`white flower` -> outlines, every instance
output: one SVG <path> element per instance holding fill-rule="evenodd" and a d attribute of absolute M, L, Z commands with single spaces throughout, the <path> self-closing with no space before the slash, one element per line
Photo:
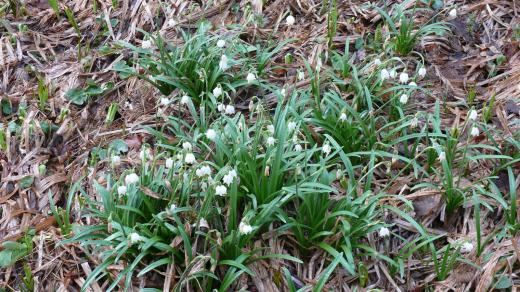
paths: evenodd
<path fill-rule="evenodd" d="M 208 175 L 210 175 L 212 171 L 210 167 L 208 166 L 202 166 L 202 167 L 196 170 L 196 174 L 198 177 L 202 177 Z"/>
<path fill-rule="evenodd" d="M 329 144 L 327 143 L 325 143 L 322 147 L 322 152 L 326 155 L 328 156 L 330 153 L 332 149 L 331 148 Z"/>
<path fill-rule="evenodd" d="M 347 120 L 347 116 L 346 113 L 341 113 L 340 118 L 339 116 L 339 120 L 342 122 L 345 122 Z"/>
<path fill-rule="evenodd" d="M 215 189 L 215 191 L 216 195 L 223 196 L 225 196 L 227 193 L 227 188 L 223 185 L 218 185 Z"/>
<path fill-rule="evenodd" d="M 472 126 L 471 132 L 471 136 L 475 137 L 480 135 L 480 133 L 479 128 L 474 126 L 473 128 Z"/>
<path fill-rule="evenodd" d="M 392 79 L 395 78 L 396 78 L 397 74 L 397 71 L 394 69 L 392 69 L 389 73 L 389 74 Z"/>
<path fill-rule="evenodd" d="M 219 63 L 219 68 L 223 71 L 227 70 L 229 68 L 228 63 L 228 59 L 226 55 L 222 55 Z"/>
<path fill-rule="evenodd" d="M 176 21 L 173 19 L 169 19 L 167 25 L 168 23 L 168 27 L 175 27 L 177 25 L 177 21 Z"/>
<path fill-rule="evenodd" d="M 399 79 L 402 84 L 404 84 L 408 83 L 409 79 L 409 75 L 407 73 L 403 72 L 402 74 L 401 72 Z"/>
<path fill-rule="evenodd" d="M 274 146 L 275 142 L 275 138 L 271 136 L 267 138 L 266 142 L 267 146 Z"/>
<path fill-rule="evenodd" d="M 171 100 L 165 97 L 164 97 L 160 99 L 160 104 L 164 106 L 165 106 L 169 105 L 171 101 L 169 101 Z"/>
<path fill-rule="evenodd" d="M 379 231 L 378 232 L 379 237 L 385 237 L 390 235 L 390 231 L 389 229 L 385 227 L 381 227 Z"/>
<path fill-rule="evenodd" d="M 210 140 L 213 141 L 216 139 L 217 135 L 216 131 L 212 129 L 208 129 L 206 133 L 206 137 Z"/>
<path fill-rule="evenodd" d="M 291 15 L 289 15 L 286 19 L 286 24 L 289 26 L 291 26 L 295 24 L 295 18 Z"/>
<path fill-rule="evenodd" d="M 380 66 L 382 63 L 380 59 L 378 58 L 377 57 L 374 61 L 374 63 L 376 66 Z"/>
<path fill-rule="evenodd" d="M 208 222 L 205 218 L 201 218 L 199 222 L 199 227 L 204 228 L 209 228 L 209 226 Z"/>
<path fill-rule="evenodd" d="M 463 243 L 460 249 L 460 252 L 463 253 L 469 253 L 473 250 L 474 246 L 471 242 L 466 242 L 464 243 Z"/>
<path fill-rule="evenodd" d="M 300 152 L 304 149 L 303 148 L 300 144 L 296 144 L 294 147 L 295 151 Z"/>
<path fill-rule="evenodd" d="M 239 231 L 240 233 L 245 235 L 251 233 L 253 231 L 253 227 L 250 225 L 244 222 L 240 222 L 239 227 Z"/>
<path fill-rule="evenodd" d="M 217 47 L 222 48 L 226 45 L 226 41 L 221 39 L 217 41 Z"/>
<path fill-rule="evenodd" d="M 130 244 L 133 244 L 144 240 L 143 237 L 141 237 L 138 233 L 134 232 L 133 232 L 129 234 L 128 238 L 130 242 Z"/>
<path fill-rule="evenodd" d="M 293 131 L 296 127 L 296 123 L 292 121 L 288 123 L 288 127 L 287 125 L 289 131 Z"/>
<path fill-rule="evenodd" d="M 192 148 L 192 144 L 189 142 L 183 142 L 182 146 L 184 150 L 191 150 Z"/>
<path fill-rule="evenodd" d="M 443 151 L 440 152 L 438 157 L 439 161 L 443 161 L 446 160 L 446 153 Z"/>
<path fill-rule="evenodd" d="M 149 148 L 143 148 L 140 152 L 139 156 L 141 160 L 147 159 L 151 157 L 151 153 Z"/>
<path fill-rule="evenodd" d="M 187 153 L 184 160 L 186 164 L 192 164 L 196 162 L 196 161 L 195 157 L 193 153 Z"/>
<path fill-rule="evenodd" d="M 120 185 L 117 189 L 117 191 L 119 195 L 123 195 L 126 194 L 127 190 L 127 187 L 123 185 L 121 187 Z"/>
<path fill-rule="evenodd" d="M 453 9 L 449 11 L 449 16 L 452 18 L 456 18 L 457 16 L 457 12 L 456 8 Z"/>
<path fill-rule="evenodd" d="M 299 81 L 300 80 L 301 81 L 305 79 L 305 72 L 303 71 L 298 71 L 297 77 Z"/>
<path fill-rule="evenodd" d="M 427 72 L 425 67 L 421 67 L 418 71 L 418 75 L 422 78 L 424 78 L 425 77 Z"/>
<path fill-rule="evenodd" d="M 218 96 L 222 95 L 223 91 L 222 93 L 222 88 L 219 86 L 213 89 L 213 95 L 216 97 L 220 97 Z"/>
<path fill-rule="evenodd" d="M 177 207 L 175 204 L 171 204 L 167 211 L 167 212 L 169 215 L 173 215 L 174 211 L 178 208 Z"/>
<path fill-rule="evenodd" d="M 248 83 L 251 83 L 256 80 L 256 78 L 255 74 L 254 74 L 250 72 L 247 76 L 246 79 Z"/>
<path fill-rule="evenodd" d="M 478 114 L 476 110 L 472 109 L 468 114 L 469 121 L 470 120 L 474 121 L 477 120 L 478 116 Z"/>
<path fill-rule="evenodd" d="M 419 121 L 417 117 L 414 117 L 411 121 L 410 126 L 411 128 L 415 128 L 419 125 L 418 124 Z"/>
<path fill-rule="evenodd" d="M 121 160 L 120 156 L 116 155 L 115 155 L 111 157 L 111 160 L 112 164 L 117 165 L 119 164 Z"/>
<path fill-rule="evenodd" d="M 280 92 L 281 96 L 284 97 L 286 96 L 286 91 L 284 87 Z"/>
<path fill-rule="evenodd" d="M 181 98 L 180 104 L 181 103 L 183 105 L 187 105 L 189 103 L 190 97 L 188 95 L 184 94 Z"/>
<path fill-rule="evenodd" d="M 126 174 L 125 180 L 125 184 L 128 185 L 136 183 L 139 181 L 139 177 L 136 173 L 132 173 L 127 175 Z"/>
<path fill-rule="evenodd" d="M 228 186 L 232 183 L 234 178 L 233 177 L 233 176 L 228 173 L 228 174 L 225 175 L 222 180 L 224 184 L 226 184 Z"/>
<path fill-rule="evenodd" d="M 171 169 L 173 166 L 173 159 L 169 158 L 167 158 L 165 162 L 165 166 L 167 169 Z"/>
<path fill-rule="evenodd" d="M 150 49 L 152 46 L 152 44 L 150 40 L 143 40 L 141 45 L 143 49 Z"/>
<path fill-rule="evenodd" d="M 417 87 L 417 84 L 416 83 L 412 81 L 412 83 L 411 81 L 408 85 L 412 87 Z"/>
<path fill-rule="evenodd" d="M 217 109 L 220 113 L 221 112 L 225 111 L 225 105 L 221 103 L 219 103 L 217 107 Z"/>
<path fill-rule="evenodd" d="M 236 170 L 232 169 L 228 172 L 228 176 L 229 175 L 234 178 L 238 177 L 237 176 L 237 174 Z"/>
<path fill-rule="evenodd" d="M 275 132 L 275 128 L 274 125 L 270 124 L 271 125 L 267 125 L 267 130 L 272 134 L 276 133 Z"/>
<path fill-rule="evenodd" d="M 225 109 L 225 113 L 229 115 L 231 115 L 235 114 L 235 107 L 232 105 L 226 105 Z"/>
<path fill-rule="evenodd" d="M 406 104 L 408 101 L 408 95 L 404 94 L 401 95 L 399 100 L 401 104 Z"/>
<path fill-rule="evenodd" d="M 390 74 L 388 70 L 386 69 L 382 69 L 380 73 L 381 79 L 382 81 L 386 80 L 390 78 Z"/>

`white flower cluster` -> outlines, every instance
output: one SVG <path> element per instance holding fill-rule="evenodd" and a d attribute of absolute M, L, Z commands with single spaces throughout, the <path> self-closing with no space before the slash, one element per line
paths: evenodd
<path fill-rule="evenodd" d="M 222 112 L 228 115 L 232 115 L 235 114 L 235 107 L 232 105 L 231 104 L 225 105 L 221 103 L 217 105 L 217 110 L 220 112 Z"/>

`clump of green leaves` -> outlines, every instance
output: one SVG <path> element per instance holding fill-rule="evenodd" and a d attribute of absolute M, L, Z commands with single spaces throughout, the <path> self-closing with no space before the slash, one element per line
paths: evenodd
<path fill-rule="evenodd" d="M 447 24 L 443 22 L 434 22 L 421 26 L 417 28 L 413 17 L 416 12 L 424 10 L 424 9 L 414 7 L 412 10 L 405 10 L 403 4 L 393 6 L 395 7 L 395 11 L 391 16 L 382 8 L 375 6 L 374 7 L 385 20 L 390 29 L 391 43 L 393 49 L 399 54 L 403 56 L 406 56 L 411 53 L 417 43 L 422 37 L 434 34 L 438 35 L 442 35 L 450 30 Z M 433 17 L 430 21 L 436 21 Z"/>

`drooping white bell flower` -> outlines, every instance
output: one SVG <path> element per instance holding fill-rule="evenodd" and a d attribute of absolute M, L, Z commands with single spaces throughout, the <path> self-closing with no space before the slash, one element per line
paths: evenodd
<path fill-rule="evenodd" d="M 345 122 L 347 120 L 347 116 L 346 113 L 342 112 L 339 118 L 339 119 L 341 122 Z"/>
<path fill-rule="evenodd" d="M 227 193 L 227 188 L 223 185 L 218 185 L 215 189 L 215 191 L 216 195 L 223 196 L 225 196 Z"/>
<path fill-rule="evenodd" d="M 171 102 L 170 99 L 169 99 L 165 97 L 164 97 L 160 99 L 160 104 L 164 106 L 168 106 Z"/>
<path fill-rule="evenodd" d="M 275 138 L 271 136 L 267 138 L 266 142 L 267 146 L 272 147 L 270 146 L 274 146 L 275 142 Z"/>
<path fill-rule="evenodd" d="M 216 98 L 217 97 L 221 96 L 223 92 L 221 87 L 219 86 L 218 86 L 214 88 L 213 90 L 213 94 Z"/>
<path fill-rule="evenodd" d="M 407 94 L 403 94 L 401 95 L 399 100 L 401 104 L 406 104 L 408 101 L 408 96 Z"/>
<path fill-rule="evenodd" d="M 146 148 L 144 148 L 140 151 L 139 156 L 141 160 L 149 159 L 151 157 L 151 153 L 150 149 L 145 147 Z"/>
<path fill-rule="evenodd" d="M 289 122 L 287 126 L 288 130 L 289 131 L 293 131 L 296 127 L 296 123 L 292 121 L 290 122 Z"/>
<path fill-rule="evenodd" d="M 139 242 L 144 241 L 144 238 L 139 235 L 138 233 L 134 232 L 133 232 L 129 234 L 128 239 L 130 243 L 130 244 L 134 244 Z"/>
<path fill-rule="evenodd" d="M 168 23 L 168 27 L 172 27 L 171 28 L 176 26 L 177 25 L 177 21 L 176 21 L 173 19 L 169 19 L 167 25 Z"/>
<path fill-rule="evenodd" d="M 117 189 L 118 194 L 121 195 L 125 195 L 127 191 L 127 187 L 123 185 L 121 187 L 120 185 Z"/>
<path fill-rule="evenodd" d="M 183 142 L 182 146 L 184 150 L 188 150 L 188 151 L 192 149 L 192 144 L 189 142 Z"/>
<path fill-rule="evenodd" d="M 449 11 L 449 16 L 452 18 L 456 18 L 458 14 L 457 11 L 457 9 L 455 8 Z"/>
<path fill-rule="evenodd" d="M 111 158 L 111 160 L 112 164 L 117 165 L 119 165 L 121 161 L 121 160 L 120 156 L 116 155 L 113 155 Z"/>
<path fill-rule="evenodd" d="M 181 98 L 181 102 L 180 100 L 181 105 L 187 105 L 189 103 L 190 99 L 190 97 L 188 95 L 184 94 Z"/>
<path fill-rule="evenodd" d="M 386 69 L 382 69 L 380 73 L 381 80 L 384 81 L 390 78 L 390 74 L 388 70 Z"/>
<path fill-rule="evenodd" d="M 327 156 L 329 155 L 332 149 L 331 148 L 329 144 L 327 143 L 325 143 L 322 147 L 322 152 Z"/>
<path fill-rule="evenodd" d="M 471 136 L 476 137 L 480 135 L 480 131 L 478 127 L 474 126 L 473 128 L 472 126 L 471 132 Z"/>
<path fill-rule="evenodd" d="M 464 243 L 463 243 L 460 249 L 460 252 L 463 253 L 469 253 L 473 250 L 474 246 L 471 242 L 466 242 Z"/>
<path fill-rule="evenodd" d="M 223 71 L 227 70 L 229 67 L 228 63 L 228 59 L 226 55 L 222 55 L 219 63 L 219 68 Z"/>
<path fill-rule="evenodd" d="M 222 39 L 221 39 L 217 41 L 217 46 L 218 48 L 222 48 L 226 45 L 226 41 Z"/>
<path fill-rule="evenodd" d="M 206 133 L 206 137 L 210 140 L 213 141 L 216 139 L 217 135 L 216 131 L 212 129 L 208 129 Z"/>
<path fill-rule="evenodd" d="M 232 105 L 226 105 L 225 109 L 225 113 L 228 115 L 232 115 L 235 114 L 235 107 Z"/>
<path fill-rule="evenodd" d="M 253 82 L 257 79 L 255 74 L 254 74 L 250 72 L 247 75 L 246 79 L 248 83 L 252 83 Z"/>
<path fill-rule="evenodd" d="M 399 79 L 402 84 L 404 84 L 408 83 L 409 79 L 409 75 L 405 72 L 402 72 L 400 75 Z"/>
<path fill-rule="evenodd" d="M 150 49 L 152 46 L 152 44 L 150 40 L 143 40 L 141 46 L 144 49 Z"/>
<path fill-rule="evenodd" d="M 253 231 L 253 227 L 250 225 L 242 221 L 239 225 L 239 231 L 240 233 L 245 235 L 251 233 Z"/>
<path fill-rule="evenodd" d="M 425 77 L 427 72 L 425 67 L 421 67 L 418 71 L 418 75 L 422 78 L 424 78 Z"/>
<path fill-rule="evenodd" d="M 134 184 L 138 182 L 139 182 L 139 176 L 135 173 L 131 173 L 127 175 L 126 174 L 125 180 L 125 184 L 127 185 Z"/>
<path fill-rule="evenodd" d="M 287 16 L 286 20 L 286 24 L 289 26 L 291 26 L 295 24 L 295 19 L 292 15 L 288 15 L 290 16 Z"/>
<path fill-rule="evenodd" d="M 478 117 L 478 114 L 476 110 L 472 109 L 468 114 L 468 116 L 469 120 L 474 121 L 476 121 Z"/>
<path fill-rule="evenodd" d="M 171 158 L 167 158 L 165 162 L 165 166 L 167 169 L 171 169 L 173 166 L 173 159 Z"/>
<path fill-rule="evenodd" d="M 446 153 L 443 151 L 442 150 L 439 154 L 438 158 L 440 162 L 441 161 L 442 163 L 442 161 L 446 160 Z"/>
<path fill-rule="evenodd" d="M 232 183 L 234 178 L 233 177 L 232 175 L 228 174 L 226 174 L 222 179 L 223 183 L 227 185 L 228 186 Z"/>
<path fill-rule="evenodd" d="M 193 153 L 187 153 L 184 160 L 186 164 L 192 164 L 196 162 L 196 159 Z"/>
<path fill-rule="evenodd" d="M 220 112 L 226 111 L 225 110 L 225 105 L 221 103 L 220 102 L 217 106 L 217 110 Z"/>
<path fill-rule="evenodd" d="M 390 230 L 386 227 L 381 227 L 378 232 L 379 237 L 386 237 L 390 235 Z"/>

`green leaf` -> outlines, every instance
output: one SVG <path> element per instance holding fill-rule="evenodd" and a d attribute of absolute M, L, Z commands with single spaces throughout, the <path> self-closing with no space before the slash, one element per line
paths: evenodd
<path fill-rule="evenodd" d="M 83 105 L 87 99 L 88 97 L 84 90 L 80 88 L 75 88 L 68 90 L 65 95 L 66 99 L 70 100 L 73 103 L 77 105 Z"/>
<path fill-rule="evenodd" d="M 19 187 L 22 189 L 26 189 L 32 186 L 32 185 L 34 181 L 34 176 L 27 176 L 23 178 L 22 178 L 19 183 Z"/>
<path fill-rule="evenodd" d="M 111 142 L 109 147 L 113 150 L 118 153 L 124 153 L 128 152 L 128 146 L 123 139 L 117 139 Z"/>

